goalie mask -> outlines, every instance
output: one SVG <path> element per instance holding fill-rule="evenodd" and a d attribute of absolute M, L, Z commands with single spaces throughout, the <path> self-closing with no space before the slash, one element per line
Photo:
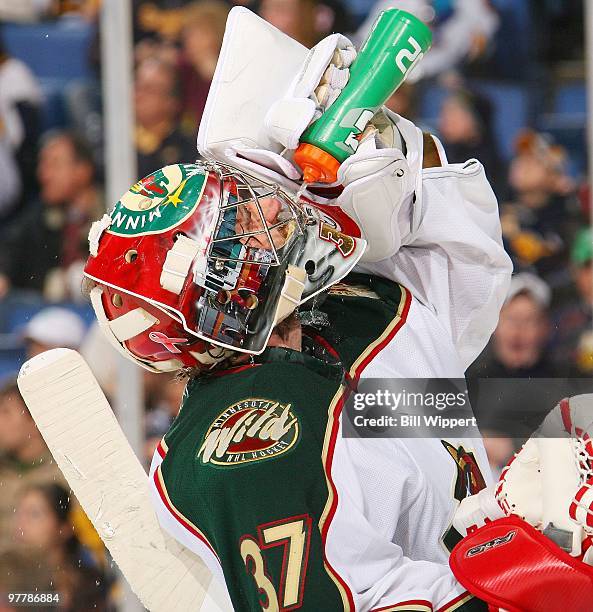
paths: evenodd
<path fill-rule="evenodd" d="M 93 225 L 89 237 L 91 255 L 85 267 L 85 276 L 95 284 L 90 293 L 96 315 L 107 336 L 118 349 L 147 369 L 164 372 L 194 366 L 210 367 L 235 351 L 256 354 L 264 350 L 273 328 L 303 303 L 341 279 L 352 269 L 364 251 L 365 241 L 339 232 L 339 225 L 328 215 L 311 206 L 303 206 L 274 184 L 265 183 L 230 166 L 205 162 L 167 166 L 136 183 L 118 202 L 111 212 Z"/>

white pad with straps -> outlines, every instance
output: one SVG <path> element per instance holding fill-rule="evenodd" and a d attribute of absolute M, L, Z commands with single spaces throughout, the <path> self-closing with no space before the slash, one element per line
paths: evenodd
<path fill-rule="evenodd" d="M 464 498 L 456 510 L 453 519 L 453 527 L 463 536 L 482 526 L 488 521 L 506 516 L 498 504 L 494 495 L 494 489 L 495 485 L 490 485 L 476 494 Z"/>
<path fill-rule="evenodd" d="M 107 317 L 103 306 L 102 299 L 103 288 L 96 286 L 90 292 L 90 299 L 99 325 L 110 344 L 121 354 L 127 359 L 133 360 L 144 368 L 152 372 L 159 371 L 149 364 L 142 362 L 131 353 L 127 349 L 123 343 L 119 341 L 112 330 L 110 323 Z"/>
<path fill-rule="evenodd" d="M 137 308 L 124 314 L 119 317 L 108 322 L 109 327 L 118 341 L 123 342 L 130 339 L 151 328 L 159 320 L 142 308 Z"/>
<path fill-rule="evenodd" d="M 500 506 L 506 515 L 514 514 L 539 529 L 543 528 L 542 485 L 539 448 L 535 439 L 529 439 L 503 470 L 496 489 L 496 497 Z"/>
<path fill-rule="evenodd" d="M 179 235 L 176 240 L 173 246 L 168 252 L 161 272 L 160 281 L 161 287 L 178 295 L 180 294 L 193 262 L 200 249 L 200 243 L 183 235 Z"/>
<path fill-rule="evenodd" d="M 300 305 L 305 285 L 306 273 L 304 269 L 293 265 L 289 265 L 286 271 L 285 281 L 281 293 L 275 315 L 274 326 L 281 322 L 286 318 Z"/>
<path fill-rule="evenodd" d="M 521 450 L 502 472 L 496 494 L 500 505 L 507 514 L 516 514 L 540 530 L 546 530 L 550 526 L 571 536 L 570 554 L 577 556 L 582 553 L 581 544 L 584 536 L 591 532 L 585 515 L 578 515 L 576 511 L 583 492 L 588 489 L 588 484 L 593 476 L 593 450 L 589 433 L 593 428 L 593 395 L 585 394 L 562 400 L 548 415 L 536 433 L 526 442 Z"/>
<path fill-rule="evenodd" d="M 576 556 L 581 553 L 582 527 L 571 520 L 569 513 L 570 505 L 580 485 L 580 478 L 572 440 L 560 438 L 536 438 L 539 452 L 542 483 L 542 522 L 544 530 L 549 524 L 572 534 L 572 554 Z"/>

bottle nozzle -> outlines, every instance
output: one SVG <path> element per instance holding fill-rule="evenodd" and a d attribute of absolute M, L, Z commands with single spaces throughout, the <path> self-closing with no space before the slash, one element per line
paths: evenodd
<path fill-rule="evenodd" d="M 303 181 L 306 183 L 311 183 L 318 182 L 321 178 L 322 172 L 316 167 L 308 164 L 303 166 Z"/>
<path fill-rule="evenodd" d="M 334 183 L 337 179 L 337 174 L 340 164 L 333 156 L 319 148 L 308 143 L 302 143 L 297 148 L 294 155 L 294 160 L 303 171 L 303 181 L 306 183 L 320 182 L 325 183 Z"/>

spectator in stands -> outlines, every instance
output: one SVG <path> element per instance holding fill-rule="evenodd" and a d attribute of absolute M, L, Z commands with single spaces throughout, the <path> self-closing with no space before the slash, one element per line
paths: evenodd
<path fill-rule="evenodd" d="M 82 318 L 70 310 L 60 307 L 49 307 L 42 310 L 30 320 L 25 329 L 25 338 L 27 346 L 27 358 L 31 358 L 47 350 L 59 347 L 78 349 L 83 341 L 85 333 L 85 326 Z"/>
<path fill-rule="evenodd" d="M 259 7 L 259 11 L 260 16 L 286 34 L 310 48 L 319 41 L 319 37 L 314 26 L 315 20 L 315 10 L 316 4 L 315 0 L 262 0 Z"/>
<path fill-rule="evenodd" d="M 180 80 L 182 88 L 182 127 L 187 134 L 194 138 L 203 112 L 211 81 L 213 77 L 224 34 L 229 8 L 222 0 L 203 0 L 190 4 L 186 9 L 182 33 L 182 52 L 180 60 Z"/>
<path fill-rule="evenodd" d="M 14 512 L 16 494 L 20 487 L 28 484 L 64 482 L 62 474 L 55 463 L 25 404 L 22 399 L 15 380 L 10 380 L 0 387 L 0 549 L 6 548 L 10 544 L 11 538 L 10 534 L 11 518 Z"/>
<path fill-rule="evenodd" d="M 547 284 L 535 275 L 527 272 L 523 272 L 513 276 L 507 297 L 500 314 L 499 322 L 489 345 L 478 359 L 468 370 L 468 377 L 477 378 L 552 377 L 556 374 L 545 350 L 550 336 L 550 328 L 548 310 L 550 305 L 551 291 Z"/>
<path fill-rule="evenodd" d="M 517 138 L 516 154 L 510 165 L 509 182 L 513 198 L 501 206 L 501 221 L 505 245 L 517 270 L 533 269 L 555 289 L 570 282 L 566 264 L 566 247 L 580 220 L 580 213 L 573 192 L 573 184 L 566 172 L 566 152 L 562 147 L 553 144 L 546 136 L 527 130 Z"/>
<path fill-rule="evenodd" d="M 571 61 L 582 62 L 585 54 L 585 29 L 583 25 L 586 19 L 585 12 L 585 2 L 581 0 L 564 0 L 560 2 L 553 0 L 548 0 L 542 3 L 538 2 L 534 4 L 542 22 L 539 29 L 540 44 L 543 48 L 542 53 L 548 61 L 555 63 Z M 565 43 L 570 40 L 570 44 Z"/>
<path fill-rule="evenodd" d="M 88 21 L 92 22 L 97 19 L 101 6 L 102 0 L 58 0 L 58 2 L 54 2 L 55 6 L 55 11 L 59 16 L 70 15 L 79 15 L 83 17 Z"/>
<path fill-rule="evenodd" d="M 178 413 L 186 383 L 184 380 L 180 380 L 174 375 L 166 375 L 144 372 L 144 385 L 146 413 L 145 418 L 145 426 L 146 438 L 144 448 L 145 465 L 149 466 L 157 445 L 168 430 Z"/>
<path fill-rule="evenodd" d="M 51 15 L 55 4 L 55 0 L 0 0 L 0 22 L 34 22 Z"/>
<path fill-rule="evenodd" d="M 13 149 L 8 140 L 4 125 L 0 118 L 0 174 L 3 180 L 3 187 L 0 191 L 0 220 L 6 218 L 9 213 L 13 211 L 18 201 L 21 194 L 21 178 L 15 155 Z"/>
<path fill-rule="evenodd" d="M 177 40 L 183 26 L 185 9 L 188 0 L 154 0 L 150 1 L 142 0 L 133 0 L 134 16 L 134 37 L 135 41 L 144 40 L 148 38 L 175 41 Z"/>
<path fill-rule="evenodd" d="M 55 132 L 47 135 L 43 141 L 37 171 L 40 188 L 40 200 L 14 223 L 0 247 L 0 298 L 10 287 L 40 290 L 49 301 L 76 299 L 80 296 L 81 271 L 88 254 L 87 236 L 90 224 L 101 215 L 104 209 L 100 192 L 95 183 L 95 170 L 92 152 L 81 138 L 70 132 Z"/>
<path fill-rule="evenodd" d="M 53 580 L 54 570 L 40 553 L 28 550 L 17 550 L 13 548 L 5 551 L 0 551 L 0 612 L 21 612 L 23 607 L 9 604 L 7 596 L 10 593 L 24 593 L 31 589 L 47 593 L 55 593 Z M 40 612 L 51 608 L 38 608 Z"/>
<path fill-rule="evenodd" d="M 430 52 L 414 70 L 410 77 L 414 80 L 438 77 L 449 71 L 457 68 L 464 62 L 470 61 L 483 54 L 498 26 L 498 16 L 486 0 L 400 0 L 396 3 L 392 0 L 378 0 L 353 39 L 359 44 L 363 42 L 380 12 L 394 6 L 414 14 L 430 26 L 433 31 L 433 46 Z"/>
<path fill-rule="evenodd" d="M 571 375 L 593 375 L 593 271 L 592 267 L 593 253 L 593 235 L 589 227 L 582 229 L 577 233 L 571 249 L 571 268 L 577 294 L 569 304 L 562 307 L 554 317 L 554 332 L 551 350 L 556 362 L 563 366 L 569 365 Z"/>
<path fill-rule="evenodd" d="M 17 549 L 37 551 L 41 552 L 49 566 L 54 568 L 54 588 L 60 595 L 60 608 L 70 610 L 87 610 L 94 609 L 105 610 L 106 606 L 107 587 L 104 575 L 91 552 L 81 545 L 73 532 L 70 518 L 71 504 L 69 491 L 58 483 L 28 485 L 23 488 L 18 495 L 13 524 L 15 545 Z"/>
<path fill-rule="evenodd" d="M 10 56 L 3 43 L 0 32 L 0 141 L 4 141 L 5 145 L 10 148 L 19 169 L 24 198 L 30 197 L 34 193 L 35 177 L 36 152 L 39 136 L 39 113 L 43 98 L 39 83 L 29 68 L 21 61 Z"/>
<path fill-rule="evenodd" d="M 135 87 L 135 109 L 136 121 L 135 140 L 138 163 L 138 175 L 143 177 L 164 166 L 180 162 L 193 162 L 197 156 L 195 138 L 190 139 L 182 133 L 178 125 L 181 107 L 179 77 L 174 66 L 156 58 L 143 60 L 136 68 Z"/>
<path fill-rule="evenodd" d="M 577 196 L 579 203 L 581 211 L 582 218 L 587 220 L 591 218 L 592 211 L 591 206 L 591 202 L 593 198 L 591 187 L 587 181 L 583 181 L 578 187 Z"/>
<path fill-rule="evenodd" d="M 471 403 L 481 431 L 485 436 L 484 443 L 494 472 L 500 471 L 515 449 L 516 439 L 526 439 L 537 427 L 550 408 L 545 397 L 538 397 L 538 390 L 545 396 L 544 390 L 517 379 L 545 378 L 557 376 L 546 349 L 550 334 L 548 311 L 552 292 L 546 283 L 531 273 L 524 272 L 513 276 L 507 297 L 501 311 L 498 325 L 488 346 L 466 372 Z M 512 384 L 502 382 L 497 379 L 516 379 Z"/>
<path fill-rule="evenodd" d="M 80 15 L 90 21 L 95 19 L 100 8 L 101 0 L 0 0 L 0 21 L 17 22 L 25 23 L 36 22 L 48 18 L 71 14 Z"/>
<path fill-rule="evenodd" d="M 502 189 L 501 180 L 504 174 L 504 170 L 492 129 L 492 108 L 490 102 L 485 98 L 476 93 L 463 89 L 458 89 L 450 93 L 443 103 L 439 119 L 439 131 L 449 162 L 454 163 L 463 163 L 469 159 L 476 158 L 484 165 L 486 172 L 495 192 L 500 193 Z"/>
<path fill-rule="evenodd" d="M 312 47 L 323 37 L 333 32 L 351 32 L 352 21 L 349 13 L 341 0 L 260 0 L 258 12 L 260 16 L 286 34 L 308 47 Z"/>
<path fill-rule="evenodd" d="M 417 121 L 418 101 L 418 95 L 417 86 L 408 82 L 404 82 L 388 99 L 384 104 L 388 109 L 412 121 Z"/>

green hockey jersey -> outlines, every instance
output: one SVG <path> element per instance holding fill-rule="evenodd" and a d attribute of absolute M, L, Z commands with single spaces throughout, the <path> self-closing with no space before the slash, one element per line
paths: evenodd
<path fill-rule="evenodd" d="M 248 364 L 188 384 L 181 410 L 157 450 L 151 471 L 157 512 L 163 526 L 188 547 L 201 555 L 217 576 L 224 578 L 233 608 L 239 612 L 286 610 L 329 612 L 345 610 L 421 610 L 487 609 L 458 586 L 446 564 L 447 555 L 442 542 L 457 502 L 460 456 L 475 463 L 475 455 L 456 441 L 422 440 L 350 440 L 342 437 L 340 420 L 342 405 L 362 374 L 383 359 L 394 375 L 407 375 L 406 367 L 396 368 L 397 362 L 426 358 L 403 351 L 397 342 L 412 343 L 404 333 L 415 305 L 408 291 L 389 281 L 365 275 L 351 275 L 305 318 L 303 352 L 271 347 Z M 421 530 L 411 521 L 423 507 L 432 524 Z M 484 483 L 471 477 L 464 490 L 476 492 Z M 440 461 L 443 469 L 429 468 Z M 427 477 L 422 470 L 436 472 Z M 421 316 L 423 334 L 427 327 Z"/>

